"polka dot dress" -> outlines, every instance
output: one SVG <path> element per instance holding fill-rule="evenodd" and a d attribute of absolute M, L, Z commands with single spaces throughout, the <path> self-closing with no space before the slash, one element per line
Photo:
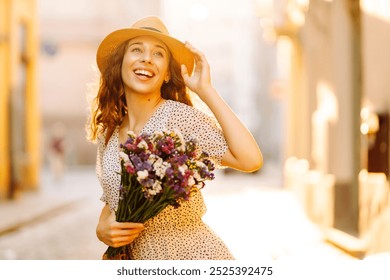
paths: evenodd
<path fill-rule="evenodd" d="M 156 216 L 145 223 L 145 229 L 133 243 L 129 245 L 113 259 L 160 260 L 219 260 L 234 259 L 232 255 L 221 239 L 201 220 L 206 210 L 201 191 L 197 191 L 189 202 L 182 203 L 180 207 L 175 209 L 170 205 Z M 199 140 L 200 148 L 208 152 L 218 168 L 221 164 L 221 159 L 227 149 L 226 141 L 220 129 L 215 121 L 202 112 L 192 107 L 176 101 L 166 100 L 154 113 L 144 127 L 141 132 L 152 133 L 156 131 L 177 129 L 181 132 L 185 140 L 195 138 Z M 119 129 L 116 129 L 108 143 L 104 145 L 104 137 L 99 138 L 98 145 L 96 171 L 103 190 L 102 201 L 108 204 L 112 211 L 118 207 L 120 176 L 116 173 L 120 170 L 119 149 Z M 102 259 L 108 259 L 105 254 Z"/>

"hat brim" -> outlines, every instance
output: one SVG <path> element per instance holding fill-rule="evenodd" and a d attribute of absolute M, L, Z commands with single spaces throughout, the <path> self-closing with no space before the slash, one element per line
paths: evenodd
<path fill-rule="evenodd" d="M 187 67 L 189 73 L 192 73 L 194 66 L 194 56 L 185 46 L 182 42 L 170 36 L 155 31 L 139 28 L 128 28 L 114 31 L 105 37 L 98 48 L 96 57 L 98 68 L 102 74 L 108 65 L 108 60 L 112 53 L 119 45 L 128 40 L 139 36 L 143 36 L 147 35 L 155 37 L 163 42 L 168 47 L 174 58 L 180 65 L 183 64 Z"/>

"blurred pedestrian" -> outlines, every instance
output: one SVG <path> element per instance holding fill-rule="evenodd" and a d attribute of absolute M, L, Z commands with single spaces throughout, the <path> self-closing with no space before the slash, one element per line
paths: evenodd
<path fill-rule="evenodd" d="M 179 130 L 186 141 L 193 137 L 198 139 L 200 147 L 208 153 L 217 166 L 224 166 L 247 172 L 257 171 L 262 165 L 262 154 L 252 135 L 212 86 L 209 65 L 204 54 L 187 42 L 183 43 L 170 36 L 163 22 L 157 17 L 151 16 L 139 20 L 129 28 L 117 30 L 109 34 L 101 43 L 97 52 L 97 62 L 101 75 L 99 91 L 93 103 L 90 127 L 90 140 L 97 140 L 98 145 L 97 158 L 97 174 L 103 189 L 101 200 L 105 203 L 97 227 L 97 237 L 108 246 L 117 247 L 128 245 L 113 259 L 230 259 L 234 258 L 223 242 L 201 219 L 206 210 L 201 192 L 197 192 L 190 201 L 183 203 L 177 210 L 170 206 L 144 224 L 127 222 L 123 223 L 116 222 L 115 213 L 118 204 L 120 179 L 119 143 L 125 142 L 128 130 L 138 134 L 165 130 Z M 215 118 L 209 116 L 193 106 L 189 91 L 196 93 L 199 97 L 211 110 Z M 232 221 L 232 227 L 245 226 Z M 102 257 L 107 260 L 107 254 Z"/>
<path fill-rule="evenodd" d="M 65 127 L 62 123 L 58 122 L 52 126 L 50 133 L 49 158 L 49 163 L 52 176 L 57 181 L 61 180 L 63 176 L 65 168 Z"/>

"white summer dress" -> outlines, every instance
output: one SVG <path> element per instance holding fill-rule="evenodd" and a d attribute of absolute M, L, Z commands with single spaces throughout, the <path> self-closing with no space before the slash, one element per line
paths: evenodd
<path fill-rule="evenodd" d="M 114 259 L 159 260 L 218 260 L 235 259 L 221 239 L 201 220 L 207 210 L 200 190 L 187 202 L 182 203 L 180 207 L 175 209 L 170 205 L 156 216 L 145 223 L 145 228 L 136 240 Z M 219 127 L 213 119 L 195 108 L 182 103 L 170 100 L 166 100 L 154 113 L 144 127 L 141 132 L 151 133 L 157 131 L 178 129 L 186 140 L 197 137 L 201 149 L 208 152 L 217 167 L 221 166 L 221 159 L 227 148 L 226 141 Z M 120 170 L 119 149 L 119 129 L 116 129 L 106 146 L 103 137 L 99 138 L 98 143 L 96 172 L 103 190 L 102 201 L 108 204 L 111 210 L 116 210 L 119 197 L 120 176 L 116 173 Z M 108 259 L 105 254 L 102 259 Z"/>

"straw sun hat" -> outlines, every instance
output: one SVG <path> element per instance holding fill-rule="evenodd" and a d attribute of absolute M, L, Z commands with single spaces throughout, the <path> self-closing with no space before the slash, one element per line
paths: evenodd
<path fill-rule="evenodd" d="M 97 66 L 102 74 L 108 65 L 108 59 L 113 52 L 121 43 L 138 36 L 150 35 L 162 41 L 169 49 L 173 56 L 179 64 L 185 64 L 189 73 L 192 73 L 194 65 L 194 56 L 185 46 L 182 42 L 170 36 L 168 30 L 161 20 L 161 19 L 155 16 L 148 16 L 137 21 L 129 28 L 117 30 L 111 33 L 104 38 L 97 50 Z"/>

